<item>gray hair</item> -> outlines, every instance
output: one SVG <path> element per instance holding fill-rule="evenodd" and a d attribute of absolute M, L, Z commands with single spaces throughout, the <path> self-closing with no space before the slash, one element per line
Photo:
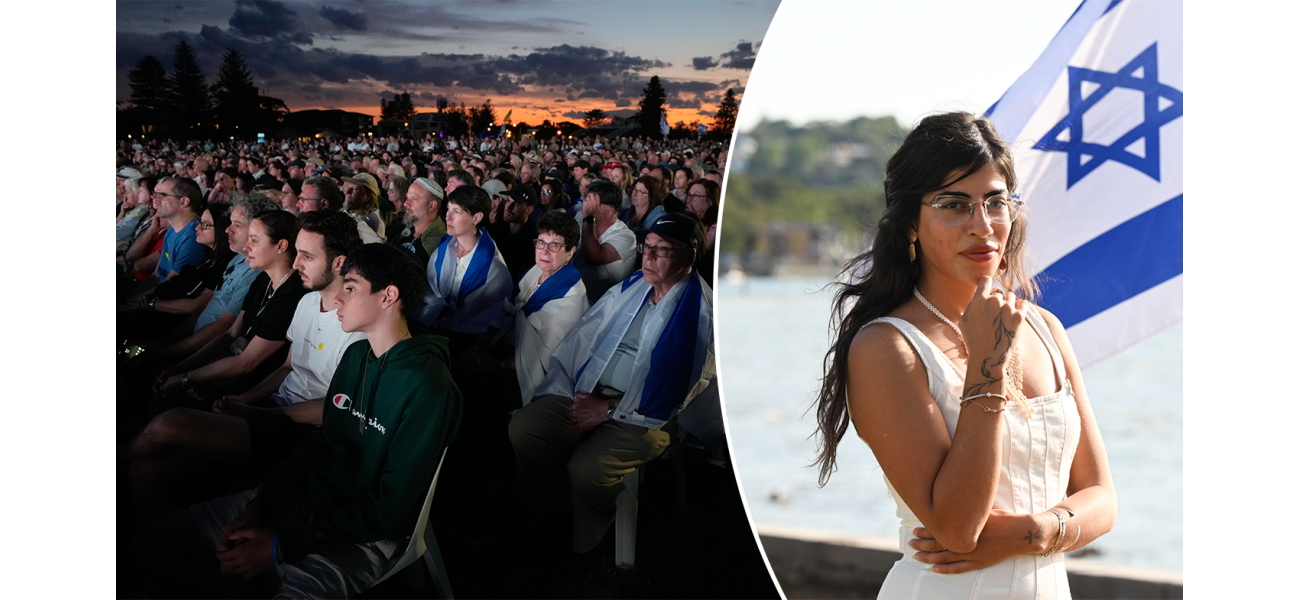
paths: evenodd
<path fill-rule="evenodd" d="M 395 175 L 389 178 L 389 182 L 394 184 L 393 195 L 388 200 L 395 205 L 400 206 L 403 201 L 405 201 L 410 184 L 409 180 L 402 176 Z"/>
<path fill-rule="evenodd" d="M 282 207 L 280 203 L 261 191 L 249 192 L 251 193 L 232 192 L 230 204 L 233 212 L 234 208 L 242 208 L 245 214 L 246 218 L 250 220 L 258 214 L 270 210 L 280 210 Z"/>

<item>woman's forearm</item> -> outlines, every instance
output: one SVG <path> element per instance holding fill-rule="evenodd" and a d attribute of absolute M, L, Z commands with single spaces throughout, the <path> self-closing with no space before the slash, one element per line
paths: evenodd
<path fill-rule="evenodd" d="M 1074 551 L 1080 549 L 1113 529 L 1117 513 L 1117 501 L 1113 491 L 1100 484 L 1076 492 L 1057 505 L 1057 510 L 1066 509 L 1073 513 L 1072 517 L 1067 514 L 1066 525 L 1066 536 L 1059 549 L 1061 552 Z"/>

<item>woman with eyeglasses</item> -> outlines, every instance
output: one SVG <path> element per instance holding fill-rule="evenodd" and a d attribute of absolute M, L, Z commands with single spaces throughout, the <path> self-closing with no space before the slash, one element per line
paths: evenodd
<path fill-rule="evenodd" d="M 1062 552 L 1080 549 L 1113 528 L 1117 501 L 1103 444 L 1069 340 L 1059 319 L 1033 303 L 1039 290 L 1028 269 L 1025 248 L 1027 220 L 1017 189 L 1011 153 L 986 119 L 962 112 L 927 116 L 912 131 L 886 166 L 885 208 L 870 248 L 846 265 L 834 305 L 838 338 L 825 356 L 825 375 L 817 405 L 820 481 L 823 485 L 836 468 L 836 448 L 851 423 L 874 453 L 901 518 L 900 549 L 905 556 L 893 566 L 880 591 L 879 598 L 1069 598 Z"/>
<path fill-rule="evenodd" d="M 657 178 L 644 175 L 635 182 L 631 195 L 631 206 L 621 211 L 619 217 L 630 229 L 635 230 L 646 228 L 658 218 L 666 214 L 662 204 L 664 193 L 662 185 Z"/>
<path fill-rule="evenodd" d="M 522 403 L 532 401 L 534 389 L 545 378 L 552 353 L 590 306 L 585 285 L 571 260 L 576 252 L 580 234 L 578 223 L 562 211 L 545 211 L 537 226 L 538 236 L 534 243 L 536 264 L 520 280 L 518 294 L 506 310 L 514 315 L 515 352 L 511 366 L 516 370 Z"/>
<path fill-rule="evenodd" d="M 563 184 L 559 180 L 547 178 L 541 185 L 539 199 L 541 205 L 540 210 L 534 210 L 530 218 L 536 226 L 544 214 L 552 210 L 562 210 L 571 215 L 569 199 L 563 188 Z"/>
<path fill-rule="evenodd" d="M 698 178 L 690 184 L 685 201 L 685 211 L 696 216 L 702 223 L 705 229 L 705 245 L 694 266 L 711 286 L 714 282 L 714 272 L 713 265 L 716 252 L 715 247 L 721 188 L 718 183 L 708 179 Z"/>
<path fill-rule="evenodd" d="M 135 342 L 152 340 L 161 336 L 180 324 L 188 317 L 201 311 L 212 298 L 214 289 L 221 283 L 227 264 L 234 253 L 229 247 L 225 228 L 229 226 L 229 207 L 224 205 L 211 206 L 202 213 L 196 226 L 195 238 L 197 242 L 207 248 L 205 259 L 199 266 L 186 265 L 173 277 L 159 284 L 149 293 L 119 307 L 120 311 L 130 311 L 118 315 L 118 336 Z"/>

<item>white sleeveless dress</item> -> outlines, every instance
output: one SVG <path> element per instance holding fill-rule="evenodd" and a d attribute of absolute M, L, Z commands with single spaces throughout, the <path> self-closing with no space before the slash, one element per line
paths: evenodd
<path fill-rule="evenodd" d="M 1013 402 L 997 416 L 1003 419 L 1002 462 L 993 508 L 1020 513 L 1040 513 L 1058 504 L 1066 495 L 1070 470 L 1080 436 L 1080 417 L 1058 346 L 1041 314 L 1032 308 L 1027 313 L 1027 322 L 1048 347 L 1059 391 L 1029 400 L 1034 412 L 1028 419 Z M 955 575 L 938 574 L 929 570 L 931 566 L 911 558 L 917 552 L 908 545 L 914 528 L 923 526 L 885 477 L 885 483 L 895 501 L 900 520 L 899 541 L 903 559 L 894 564 L 879 593 L 881 599 L 963 598 L 976 599 L 1070 599 L 1070 595 L 1062 553 L 1045 558 L 1035 554 L 1021 555 L 981 570 Z M 918 328 L 898 318 L 886 317 L 872 322 L 888 323 L 900 331 L 921 358 L 927 370 L 930 392 L 941 412 L 950 436 L 954 434 L 960 410 L 959 403 L 965 376 Z"/>

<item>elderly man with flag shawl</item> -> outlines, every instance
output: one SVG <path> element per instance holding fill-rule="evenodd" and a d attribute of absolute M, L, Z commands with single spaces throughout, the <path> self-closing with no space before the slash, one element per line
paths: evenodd
<path fill-rule="evenodd" d="M 501 328 L 505 305 L 514 286 L 503 258 L 489 235 L 479 227 L 490 207 L 490 200 L 483 189 L 473 186 L 460 186 L 447 196 L 448 207 L 445 219 L 447 232 L 427 265 L 427 275 L 430 288 L 424 299 L 424 304 L 413 316 L 428 328 L 467 336 L 453 336 L 453 353 L 456 353 L 456 338 L 486 333 L 490 328 Z"/>
<path fill-rule="evenodd" d="M 522 495 L 531 513 L 563 512 L 566 500 L 565 479 L 572 485 L 573 551 L 583 553 L 597 546 L 614 518 L 616 497 L 623 488 L 622 478 L 665 451 L 671 436 L 661 429 L 709 385 L 715 374 L 711 289 L 690 266 L 703 245 L 704 230 L 693 214 L 673 213 L 661 217 L 640 233 L 643 269 L 612 288 L 588 311 L 554 352 L 545 378 L 537 387 L 534 401 L 517 413 L 510 424 L 510 436 L 516 455 Z"/>

